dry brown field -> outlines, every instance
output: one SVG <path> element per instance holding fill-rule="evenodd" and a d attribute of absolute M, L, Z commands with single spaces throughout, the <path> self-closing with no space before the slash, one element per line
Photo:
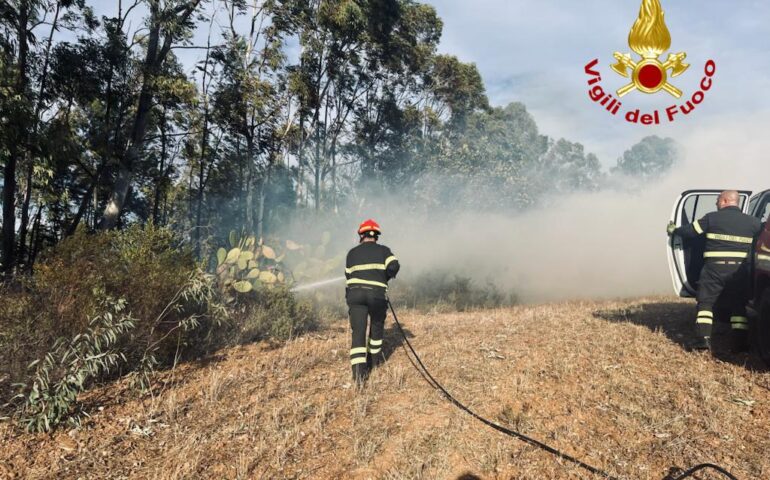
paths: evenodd
<path fill-rule="evenodd" d="M 83 398 L 91 415 L 78 430 L 61 429 L 50 435 L 21 434 L 8 423 L 0 423 L 0 478 L 279 479 L 570 479 L 598 477 L 532 446 L 488 428 L 452 406 L 413 369 L 390 318 L 386 330 L 387 362 L 375 371 L 361 392 L 351 386 L 348 360 L 349 330 L 345 319 L 337 319 L 313 333 L 278 346 L 264 343 L 229 349 L 203 361 L 185 364 L 157 376 L 151 395 L 137 395 L 123 381 L 96 389 Z M 476 412 L 623 479 L 662 479 L 671 472 L 703 462 L 719 463 L 741 479 L 770 479 L 770 373 L 750 355 L 732 355 L 719 337 L 714 354 L 687 352 L 693 304 L 665 297 L 617 301 L 573 302 L 458 313 L 399 313 L 410 339 L 435 377 Z M 701 479 L 722 478 L 715 474 L 703 473 Z"/>

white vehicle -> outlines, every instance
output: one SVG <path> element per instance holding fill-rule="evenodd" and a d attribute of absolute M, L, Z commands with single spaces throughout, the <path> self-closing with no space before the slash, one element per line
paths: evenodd
<path fill-rule="evenodd" d="M 751 191 L 740 191 L 741 201 L 740 206 L 744 213 L 757 217 L 765 226 L 754 246 L 750 259 L 752 270 L 752 281 L 749 307 L 752 311 L 751 324 L 752 338 L 758 351 L 764 360 L 770 364 L 770 226 L 767 221 L 770 216 L 770 190 L 766 190 L 753 196 Z M 692 298 L 696 296 L 700 274 L 704 264 L 705 236 L 692 239 L 684 239 L 678 236 L 671 236 L 668 240 L 667 257 L 674 289 L 679 297 Z M 716 210 L 716 201 L 722 190 L 689 190 L 682 193 L 675 203 L 670 220 L 678 227 L 689 224 L 708 213 Z M 721 312 L 718 304 L 715 309 L 715 318 L 719 321 L 726 321 L 729 313 Z"/>

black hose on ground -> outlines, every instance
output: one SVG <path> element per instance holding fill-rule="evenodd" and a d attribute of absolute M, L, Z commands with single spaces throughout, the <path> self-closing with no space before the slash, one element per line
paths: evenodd
<path fill-rule="evenodd" d="M 561 459 L 570 462 L 595 475 L 603 477 L 609 480 L 621 480 L 605 471 L 590 465 L 576 458 L 546 444 L 521 433 L 502 426 L 477 414 L 450 394 L 431 374 L 411 344 L 397 317 L 394 307 L 388 298 L 388 305 L 393 316 L 394 321 L 405 342 L 406 346 L 414 358 L 417 364 L 407 355 L 415 368 L 431 387 L 440 391 L 448 401 L 480 422 L 500 432 L 543 450 Z M 720 473 L 730 480 L 739 480 L 735 476 L 720 466 L 708 463 L 704 463 L 693 467 L 677 476 L 668 475 L 662 480 L 683 480 L 691 477 L 696 473 L 702 470 L 711 469 Z"/>

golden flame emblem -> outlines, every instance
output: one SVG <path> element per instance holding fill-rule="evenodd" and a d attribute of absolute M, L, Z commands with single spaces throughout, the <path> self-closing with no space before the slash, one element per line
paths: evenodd
<path fill-rule="evenodd" d="M 615 72 L 624 77 L 631 78 L 631 83 L 619 89 L 616 94 L 621 97 L 634 90 L 650 94 L 664 90 L 679 99 L 683 92 L 668 82 L 669 73 L 672 78 L 685 72 L 690 66 L 684 62 L 687 53 L 669 54 L 666 62 L 660 62 L 659 57 L 671 47 L 671 36 L 664 18 L 664 12 L 659 0 L 643 0 L 638 17 L 629 34 L 629 47 L 641 57 L 640 61 L 633 60 L 630 53 L 622 54 L 616 51 L 613 56 L 618 62 L 611 67 Z"/>

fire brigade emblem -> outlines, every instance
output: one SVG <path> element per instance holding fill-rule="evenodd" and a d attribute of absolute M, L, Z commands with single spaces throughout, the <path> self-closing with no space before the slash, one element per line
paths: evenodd
<path fill-rule="evenodd" d="M 664 63 L 660 61 L 660 56 L 671 48 L 671 36 L 664 19 L 664 12 L 659 0 L 643 0 L 638 17 L 629 34 L 629 48 L 641 57 L 637 62 L 630 53 L 615 52 L 614 57 L 618 62 L 610 67 L 619 75 L 631 79 L 631 83 L 617 90 L 618 97 L 622 97 L 634 90 L 650 94 L 657 93 L 662 89 L 678 99 L 682 96 L 682 91 L 668 82 L 669 77 L 677 77 L 686 71 L 690 66 L 684 62 L 687 53 L 670 53 Z"/>

